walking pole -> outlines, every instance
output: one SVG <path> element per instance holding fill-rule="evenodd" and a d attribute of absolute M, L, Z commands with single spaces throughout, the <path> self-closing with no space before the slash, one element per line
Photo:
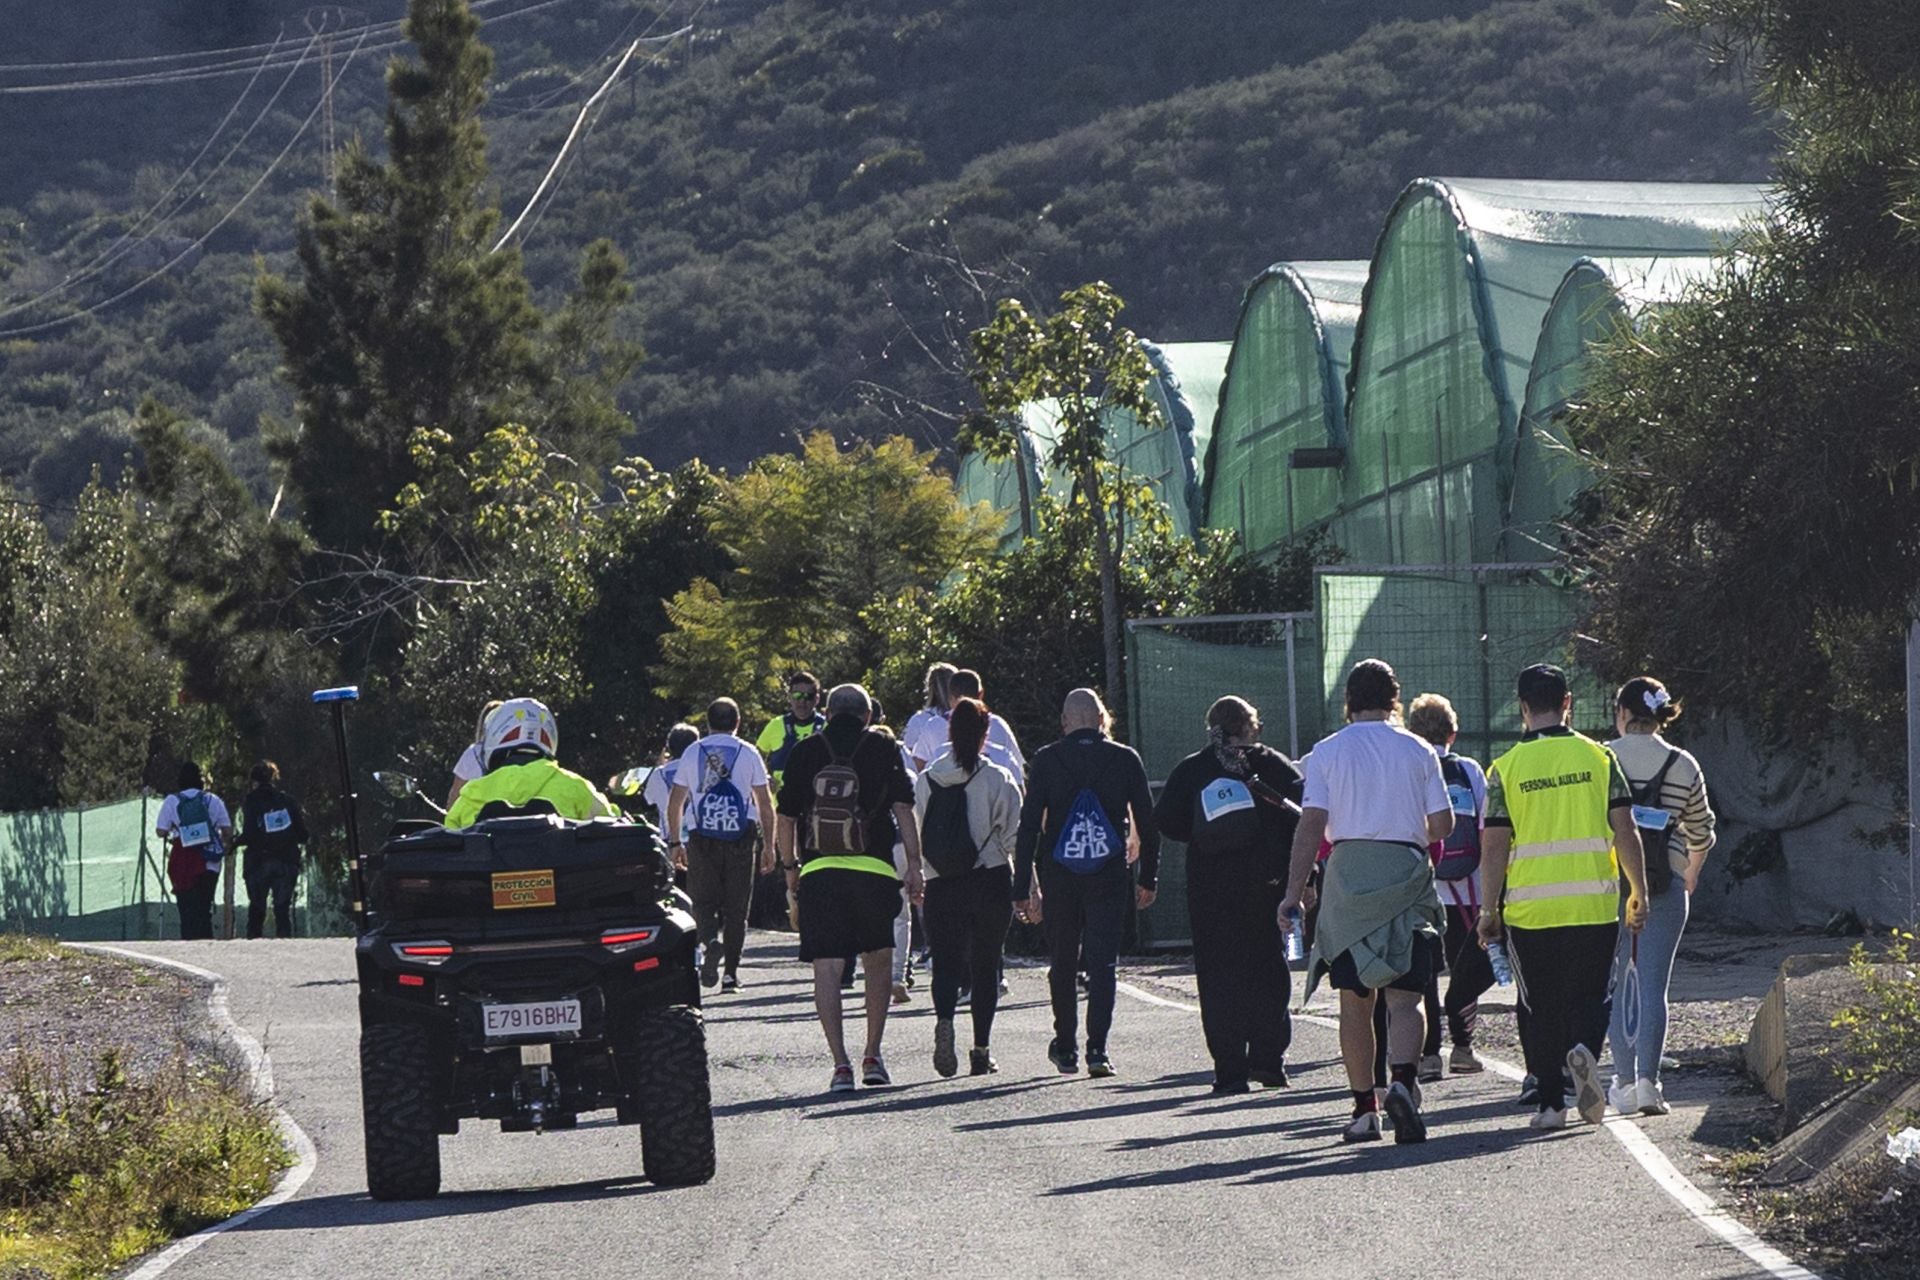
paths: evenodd
<path fill-rule="evenodd" d="M 346 703 L 358 701 L 359 693 L 356 685 L 314 691 L 311 697 L 315 704 L 330 704 L 337 759 L 340 769 L 340 802 L 345 825 L 352 894 L 351 910 L 358 930 L 364 932 L 367 922 L 364 869 L 357 825 L 356 804 L 347 745 L 344 716 Z"/>

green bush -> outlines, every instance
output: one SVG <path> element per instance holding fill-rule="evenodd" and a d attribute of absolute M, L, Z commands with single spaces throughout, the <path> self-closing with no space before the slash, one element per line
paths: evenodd
<path fill-rule="evenodd" d="M 1832 1025 L 1843 1033 L 1841 1051 L 1849 1061 L 1842 1069 L 1843 1077 L 1867 1082 L 1888 1075 L 1920 1077 L 1920 966 L 1920 957 L 1914 956 L 1915 933 L 1895 930 L 1892 945 L 1883 954 L 1872 955 L 1864 945 L 1856 945 L 1850 955 L 1849 969 L 1862 985 L 1861 1001 L 1838 1012 Z"/>

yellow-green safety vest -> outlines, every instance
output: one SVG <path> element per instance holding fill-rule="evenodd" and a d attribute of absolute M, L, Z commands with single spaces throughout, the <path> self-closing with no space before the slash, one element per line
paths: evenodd
<path fill-rule="evenodd" d="M 1514 838 L 1506 876 L 1503 915 L 1509 926 L 1531 929 L 1614 923 L 1619 915 L 1618 864 L 1613 850 L 1609 810 L 1613 759 L 1606 747 L 1580 734 L 1554 734 L 1520 742 L 1495 762 Z"/>

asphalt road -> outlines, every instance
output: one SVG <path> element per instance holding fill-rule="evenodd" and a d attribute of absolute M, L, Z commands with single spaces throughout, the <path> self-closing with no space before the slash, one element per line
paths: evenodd
<path fill-rule="evenodd" d="M 573 1133 L 506 1135 L 476 1121 L 443 1142 L 444 1192 L 436 1201 L 379 1205 L 364 1194 L 350 941 L 134 944 L 139 950 L 209 968 L 229 978 L 231 1012 L 269 1051 L 281 1102 L 315 1142 L 319 1166 L 297 1196 L 185 1256 L 168 1277 L 408 1277 L 844 1275 L 862 1280 L 974 1273 L 1006 1277 L 1300 1274 L 1319 1280 L 1400 1277 L 1749 1277 L 1765 1273 L 1705 1232 L 1612 1141 L 1582 1126 L 1557 1135 L 1531 1135 L 1507 1083 L 1487 1073 L 1429 1087 L 1430 1141 L 1416 1146 L 1341 1144 L 1346 1099 L 1332 1030 L 1302 1023 L 1295 1034 L 1293 1089 L 1213 1098 L 1196 1014 L 1122 997 L 1110 1046 L 1120 1075 L 1102 1082 L 1056 1076 L 1044 1055 L 1049 1029 L 1043 970 L 1012 970 L 1013 992 L 995 1031 L 998 1076 L 939 1080 L 930 1067 L 932 1015 L 922 993 L 890 1022 L 885 1048 L 896 1086 L 828 1097 L 828 1062 L 790 941 L 755 935 L 741 993 L 707 1006 L 721 1169 L 707 1187 L 658 1191 L 640 1178 L 638 1131 L 588 1119 Z"/>

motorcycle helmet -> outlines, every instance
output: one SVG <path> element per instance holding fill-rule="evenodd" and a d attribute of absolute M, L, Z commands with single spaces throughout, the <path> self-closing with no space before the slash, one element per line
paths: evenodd
<path fill-rule="evenodd" d="M 551 759 L 557 757 L 558 731 L 556 719 L 544 703 L 532 698 L 517 698 L 505 701 L 487 717 L 482 743 L 482 753 L 490 769 L 498 766 L 500 754 L 529 750 Z"/>

